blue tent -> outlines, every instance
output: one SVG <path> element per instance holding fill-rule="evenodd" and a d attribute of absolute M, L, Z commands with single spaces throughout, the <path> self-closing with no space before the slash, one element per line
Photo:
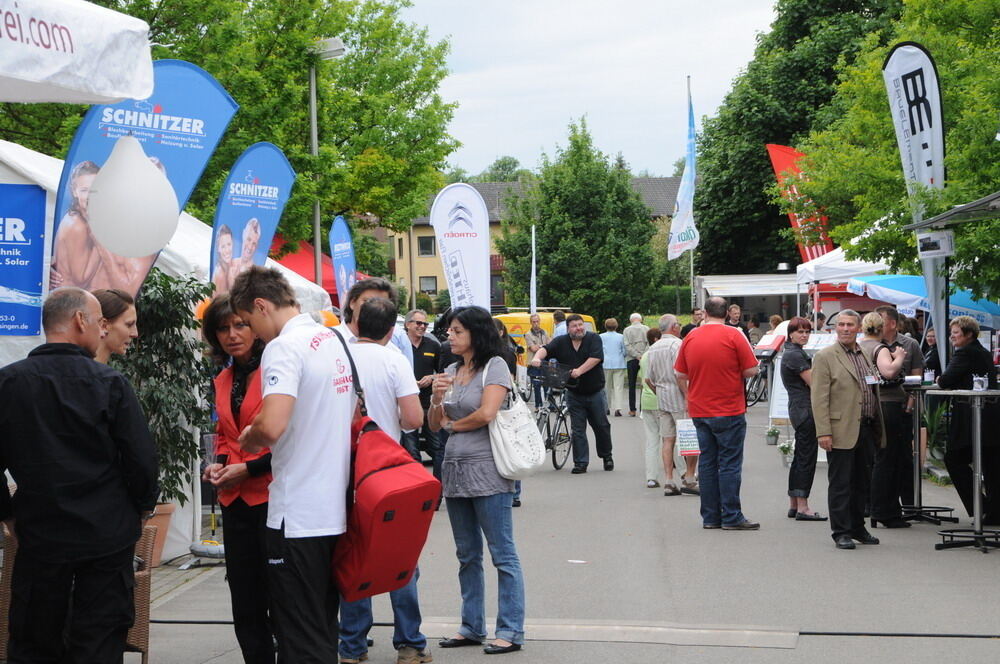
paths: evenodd
<path fill-rule="evenodd" d="M 848 283 L 847 291 L 894 304 L 903 314 L 912 315 L 917 310 L 930 311 L 931 307 L 926 294 L 926 289 L 923 277 L 911 275 L 878 275 L 874 276 L 853 278 Z M 1000 305 L 987 300 L 976 300 L 968 290 L 961 289 L 950 295 L 949 301 L 949 317 L 964 315 L 971 316 L 983 327 L 994 329 L 1000 328 Z"/>

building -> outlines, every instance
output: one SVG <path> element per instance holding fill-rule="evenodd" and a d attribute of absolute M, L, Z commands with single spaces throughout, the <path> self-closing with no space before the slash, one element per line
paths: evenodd
<path fill-rule="evenodd" d="M 410 229 L 403 233 L 388 231 L 386 235 L 390 248 L 390 270 L 395 282 L 409 289 L 411 293 L 423 292 L 433 297 L 447 286 L 434 232 L 429 222 L 429 216 L 413 219 Z M 491 243 L 490 251 L 491 305 L 503 305 L 505 300 L 502 285 L 504 265 L 503 257 L 497 253 L 494 241 L 500 232 L 500 222 L 505 212 L 505 202 L 512 193 L 516 194 L 521 188 L 518 182 L 490 182 L 486 183 L 471 183 L 484 199 L 489 215 Z M 643 177 L 631 179 L 633 186 L 650 209 L 652 219 L 673 215 L 680 177 Z"/>

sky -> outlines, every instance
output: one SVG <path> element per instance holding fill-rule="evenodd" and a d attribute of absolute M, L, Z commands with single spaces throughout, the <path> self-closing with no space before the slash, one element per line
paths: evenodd
<path fill-rule="evenodd" d="M 447 161 L 477 175 L 499 156 L 512 155 L 526 168 L 537 169 L 543 152 L 551 157 L 566 143 L 569 122 L 585 117 L 597 148 L 611 156 L 621 153 L 635 174 L 645 170 L 654 175 L 671 175 L 674 161 L 684 156 L 687 123 L 686 78 L 690 74 L 696 124 L 700 131 L 702 116 L 714 116 L 733 80 L 752 59 L 758 33 L 766 32 L 774 18 L 772 0 L 413 0 L 414 6 L 403 11 L 405 20 L 427 27 L 432 41 L 449 40 L 452 49 L 447 61 L 450 72 L 439 87 L 444 100 L 459 102 L 449 132 L 463 144 Z"/>

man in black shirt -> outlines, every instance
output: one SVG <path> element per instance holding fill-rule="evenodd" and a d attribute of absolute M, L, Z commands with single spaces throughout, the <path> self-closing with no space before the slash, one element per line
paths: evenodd
<path fill-rule="evenodd" d="M 102 664 L 122 661 L 127 631 L 134 621 L 132 552 L 140 533 L 141 519 L 153 509 L 158 496 L 156 451 L 142 410 L 127 380 L 116 371 L 93 360 L 101 338 L 101 308 L 96 298 L 80 288 L 59 288 L 43 304 L 43 325 L 48 342 L 32 350 L 28 357 L 0 370 L 0 471 L 9 470 L 18 488 L 13 502 L 5 481 L 0 484 L 0 516 L 19 542 L 13 575 L 8 657 L 10 662 L 57 662 L 70 652 L 72 661 Z"/>
<path fill-rule="evenodd" d="M 437 367 L 441 344 L 431 335 L 426 334 L 428 324 L 426 311 L 415 308 L 406 314 L 404 325 L 408 339 L 413 348 L 413 371 L 420 391 L 419 395 L 424 414 L 424 422 L 421 429 L 403 432 L 401 442 L 414 459 L 420 461 L 419 438 L 422 432 L 426 443 L 426 448 L 432 459 L 434 476 L 440 479 L 443 450 L 438 434 L 428 426 L 427 413 L 430 406 L 432 383 Z"/>
<path fill-rule="evenodd" d="M 704 318 L 704 311 L 700 308 L 694 308 L 691 313 L 692 315 L 692 322 L 686 325 L 682 328 L 680 338 L 683 339 L 691 331 L 700 325 Z"/>
<path fill-rule="evenodd" d="M 572 367 L 567 385 L 567 402 L 571 416 L 574 463 L 573 474 L 585 473 L 589 464 L 589 445 L 586 434 L 586 427 L 588 422 L 594 431 L 597 454 L 603 459 L 604 471 L 614 470 L 610 425 L 607 415 L 607 402 L 604 390 L 605 377 L 599 366 L 603 361 L 603 346 L 600 336 L 586 330 L 582 317 L 573 313 L 566 318 L 567 334 L 556 337 L 537 351 L 532 361 L 533 366 L 541 366 L 542 362 L 551 357 L 560 363 Z"/>

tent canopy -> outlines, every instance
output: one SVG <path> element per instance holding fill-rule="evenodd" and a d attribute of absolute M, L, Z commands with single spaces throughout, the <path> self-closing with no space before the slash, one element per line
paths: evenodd
<path fill-rule="evenodd" d="M 750 274 L 748 275 L 703 275 L 696 278 L 698 287 L 705 290 L 712 296 L 733 297 L 780 295 L 796 295 L 796 276 L 791 274 Z"/>
<path fill-rule="evenodd" d="M 797 282 L 801 284 L 815 282 L 845 282 L 854 277 L 871 275 L 888 270 L 889 266 L 881 262 L 852 261 L 845 258 L 845 253 L 843 247 L 839 247 L 817 258 L 797 266 Z"/>
<path fill-rule="evenodd" d="M 895 304 L 903 314 L 911 314 L 917 310 L 930 311 L 931 307 L 927 297 L 924 280 L 921 276 L 909 275 L 880 275 L 868 277 L 860 277 L 851 279 L 848 284 L 848 291 L 860 295 L 866 294 L 872 298 Z M 994 329 L 1000 328 L 1000 305 L 986 300 L 976 300 L 968 290 L 960 289 L 949 296 L 949 318 L 961 315 L 971 316 L 982 326 Z"/>
<path fill-rule="evenodd" d="M 144 21 L 82 0 L 46 0 L 34 2 L 7 3 L 0 15 L 5 31 L 0 42 L 0 102 L 114 103 L 128 98 L 144 99 L 153 93 L 152 61 L 148 37 L 149 27 Z"/>
<path fill-rule="evenodd" d="M 281 265 L 295 272 L 302 277 L 313 283 L 315 276 L 315 253 L 312 244 L 303 240 L 298 242 L 296 249 L 275 260 Z M 329 295 L 333 303 L 339 307 L 339 297 L 337 291 L 332 259 L 329 255 L 323 253 L 321 258 L 322 264 L 322 287 Z M 270 251 L 272 255 L 280 249 L 286 242 L 280 235 L 275 235 Z M 359 271 L 355 274 L 358 279 L 364 279 L 370 276 Z"/>

